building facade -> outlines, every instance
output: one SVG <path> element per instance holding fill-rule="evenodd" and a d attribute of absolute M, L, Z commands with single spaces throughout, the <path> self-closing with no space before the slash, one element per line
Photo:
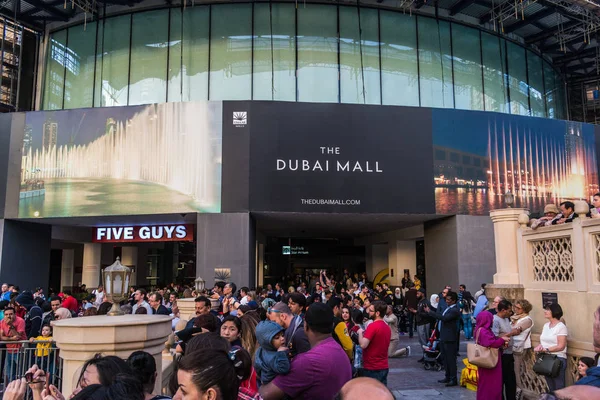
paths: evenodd
<path fill-rule="evenodd" d="M 406 14 L 386 7 L 312 3 L 250 2 L 170 7 L 142 2 L 134 8 L 108 9 L 100 19 L 49 25 L 41 64 L 38 111 L 1 116 L 3 164 L 0 168 L 0 206 L 2 214 L 0 280 L 21 282 L 22 287 L 98 286 L 101 270 L 119 258 L 134 270 L 133 283 L 147 287 L 177 281 L 230 279 L 239 284 L 253 286 L 309 275 L 320 270 L 366 272 L 370 278 L 398 284 L 404 274 L 417 275 L 435 292 L 444 284 L 474 286 L 491 281 L 495 268 L 493 230 L 488 211 L 504 206 L 504 192 L 514 193 L 516 204 L 534 209 L 562 199 L 588 199 L 597 189 L 596 131 L 592 125 L 567 122 L 563 78 L 543 54 L 514 40 L 457 20 Z"/>

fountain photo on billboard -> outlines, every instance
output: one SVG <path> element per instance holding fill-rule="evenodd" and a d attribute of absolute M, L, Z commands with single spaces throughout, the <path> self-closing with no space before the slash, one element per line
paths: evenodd
<path fill-rule="evenodd" d="M 490 210 L 505 207 L 503 195 L 509 190 L 515 197 L 514 207 L 528 207 L 532 212 L 540 212 L 548 202 L 558 204 L 565 200 L 590 200 L 594 193 L 598 192 L 598 177 L 594 126 L 577 122 L 517 116 L 485 112 L 434 109 L 433 113 L 434 177 L 436 209 L 437 214 L 458 214 L 487 215 Z"/>
<path fill-rule="evenodd" d="M 27 113 L 22 153 L 19 218 L 61 217 L 80 216 L 152 214 L 201 212 L 221 212 L 222 102 L 193 102 L 155 104 L 142 106 L 35 112 Z"/>

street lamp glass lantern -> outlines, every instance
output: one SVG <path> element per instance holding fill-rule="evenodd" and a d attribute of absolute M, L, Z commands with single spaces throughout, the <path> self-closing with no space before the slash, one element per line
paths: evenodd
<path fill-rule="evenodd" d="M 111 265 L 103 270 L 103 278 L 106 294 L 108 299 L 114 302 L 121 301 L 124 297 L 129 286 L 131 274 L 131 269 L 121 264 L 118 256 L 116 261 Z"/>
<path fill-rule="evenodd" d="M 197 277 L 194 282 L 195 282 L 195 287 L 197 291 L 201 291 L 205 289 L 205 280 L 200 277 Z"/>
<path fill-rule="evenodd" d="M 507 191 L 504 196 L 505 203 L 508 208 L 510 208 L 514 203 L 514 195 L 509 191 Z"/>

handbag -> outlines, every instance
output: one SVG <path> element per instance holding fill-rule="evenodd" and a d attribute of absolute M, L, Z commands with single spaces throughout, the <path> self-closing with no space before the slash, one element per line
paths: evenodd
<path fill-rule="evenodd" d="M 480 368 L 490 369 L 495 368 L 498 362 L 499 356 L 499 349 L 495 348 L 485 347 L 478 344 L 478 340 L 481 328 L 479 328 L 476 334 L 475 343 L 469 343 L 467 346 L 467 356 L 469 363 L 473 364 Z"/>
<path fill-rule="evenodd" d="M 557 355 L 546 353 L 541 353 L 536 356 L 536 360 L 533 366 L 533 370 L 536 374 L 546 376 L 551 378 L 555 378 L 559 375 L 562 364 L 560 360 Z"/>

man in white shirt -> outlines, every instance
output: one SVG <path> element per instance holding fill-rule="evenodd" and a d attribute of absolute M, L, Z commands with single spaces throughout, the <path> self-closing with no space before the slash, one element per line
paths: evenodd
<path fill-rule="evenodd" d="M 104 302 L 105 297 L 105 293 L 101 284 L 97 289 L 92 292 L 96 297 L 95 301 L 94 303 L 97 308 Z"/>
<path fill-rule="evenodd" d="M 137 309 L 140 307 L 142 307 L 146 308 L 147 312 L 148 315 L 152 315 L 152 309 L 150 305 L 146 301 L 146 296 L 147 292 L 143 288 L 136 290 L 135 295 L 134 293 L 134 298 L 136 302 L 132 309 L 132 314 L 135 314 Z"/>

